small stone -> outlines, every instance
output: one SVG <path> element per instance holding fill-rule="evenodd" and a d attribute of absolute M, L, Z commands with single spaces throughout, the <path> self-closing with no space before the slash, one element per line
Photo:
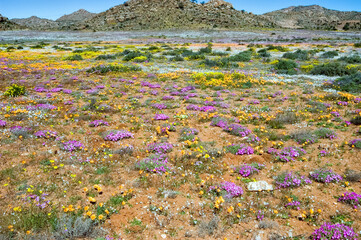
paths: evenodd
<path fill-rule="evenodd" d="M 251 182 L 247 184 L 247 187 L 248 191 L 271 191 L 273 190 L 273 186 L 265 181 L 258 181 L 256 182 Z"/>

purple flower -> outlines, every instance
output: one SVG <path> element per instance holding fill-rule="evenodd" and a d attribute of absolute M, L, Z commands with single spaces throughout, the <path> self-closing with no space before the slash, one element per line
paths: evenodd
<path fill-rule="evenodd" d="M 57 132 L 50 130 L 43 130 L 36 132 L 34 135 L 39 138 L 56 138 L 57 136 Z"/>
<path fill-rule="evenodd" d="M 102 125 L 109 126 L 109 123 L 103 120 L 95 120 L 89 123 L 90 128 L 91 127 L 95 127 L 102 126 Z"/>
<path fill-rule="evenodd" d="M 156 114 L 154 117 L 155 120 L 168 120 L 169 118 L 170 117 L 165 114 Z"/>
<path fill-rule="evenodd" d="M 312 240 L 324 240 L 328 239 L 333 240 L 357 240 L 358 238 L 358 234 L 354 232 L 354 230 L 350 227 L 346 225 L 339 223 L 338 224 L 324 223 L 320 228 L 315 230 L 312 234 Z"/>
<path fill-rule="evenodd" d="M 361 194 L 358 194 L 354 192 L 344 192 L 341 197 L 339 197 L 338 201 L 346 203 L 352 205 L 355 209 L 359 206 L 361 205 Z"/>
<path fill-rule="evenodd" d="M 149 157 L 142 160 L 137 163 L 136 164 L 137 169 L 160 174 L 170 171 L 171 168 L 169 167 L 168 162 L 168 158 L 165 156 L 167 155 L 153 155 Z"/>
<path fill-rule="evenodd" d="M 7 121 L 1 120 L 0 121 L 0 127 L 5 127 L 7 123 L 5 122 Z"/>
<path fill-rule="evenodd" d="M 301 148 L 297 147 L 289 146 L 291 147 L 287 147 L 280 151 L 274 148 L 270 148 L 268 151 L 269 154 L 275 155 L 275 160 L 285 162 L 294 161 L 299 157 L 307 153 L 306 152 L 306 151 Z"/>
<path fill-rule="evenodd" d="M 64 142 L 62 143 L 63 145 L 63 149 L 70 152 L 83 149 L 84 147 L 84 145 L 80 142 L 75 140 L 71 140 L 71 141 Z"/>
<path fill-rule="evenodd" d="M 237 144 L 233 144 L 226 147 L 227 152 L 231 152 L 232 154 L 239 155 L 250 155 L 254 153 L 254 149 L 251 147 L 244 144 L 236 145 Z"/>
<path fill-rule="evenodd" d="M 243 194 L 243 190 L 242 187 L 239 186 L 232 182 L 228 182 L 226 181 L 216 186 L 211 186 L 209 189 L 209 191 L 217 191 L 217 189 L 219 189 L 225 191 L 225 197 L 230 198 L 236 197 L 241 195 Z"/>
<path fill-rule="evenodd" d="M 164 154 L 172 151 L 173 147 L 174 146 L 170 143 L 165 142 L 163 143 L 154 143 L 148 144 L 147 149 L 149 152 L 153 152 L 159 154 Z"/>
<path fill-rule="evenodd" d="M 299 175 L 292 172 L 286 172 L 276 177 L 276 181 L 275 182 L 277 186 L 278 190 L 280 188 L 297 187 L 301 186 L 305 184 L 311 184 L 312 182 L 310 179 L 304 176 Z"/>
<path fill-rule="evenodd" d="M 125 130 L 120 130 L 118 131 L 110 131 L 104 138 L 104 140 L 109 141 L 118 141 L 127 138 L 134 138 L 134 135 L 131 133 Z"/>
<path fill-rule="evenodd" d="M 336 182 L 336 183 L 342 180 L 342 177 L 339 175 L 335 173 L 330 169 L 320 168 L 321 169 L 316 169 L 314 172 L 310 173 L 311 179 L 312 177 L 315 181 L 325 183 Z"/>

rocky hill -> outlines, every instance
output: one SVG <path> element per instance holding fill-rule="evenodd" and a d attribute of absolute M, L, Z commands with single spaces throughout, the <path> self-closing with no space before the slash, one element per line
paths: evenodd
<path fill-rule="evenodd" d="M 11 21 L 16 23 L 21 26 L 28 29 L 37 30 L 57 30 L 59 26 L 57 22 L 54 21 L 49 19 L 41 18 L 34 16 L 27 18 L 17 18 L 11 19 Z"/>
<path fill-rule="evenodd" d="M 84 9 L 81 9 L 77 11 L 67 15 L 65 15 L 56 20 L 59 26 L 59 29 L 64 30 L 68 30 L 75 29 L 79 28 L 80 25 L 83 25 L 83 22 L 90 19 L 96 15 L 95 13 L 91 13 Z"/>
<path fill-rule="evenodd" d="M 287 28 L 317 29 L 326 30 L 361 30 L 361 12 L 351 11 L 340 11 L 328 9 L 317 5 L 312 5 L 310 6 L 293 6 L 283 9 L 267 13 L 262 16 L 264 16 L 275 22 L 282 27 Z"/>
<path fill-rule="evenodd" d="M 22 27 L 17 24 L 11 21 L 7 18 L 3 16 L 0 13 L 0 31 L 12 30 L 21 29 L 21 28 Z"/>
<path fill-rule="evenodd" d="M 91 19 L 85 22 L 84 28 L 96 30 L 133 30 L 156 29 L 209 29 L 213 28 L 226 29 L 237 29 L 251 27 L 276 27 L 273 21 L 263 16 L 259 16 L 243 11 L 239 11 L 233 8 L 232 4 L 221 0 L 211 0 L 204 4 L 200 4 L 194 3 L 189 0 L 130 0 L 122 4 L 114 7 L 97 15 Z"/>

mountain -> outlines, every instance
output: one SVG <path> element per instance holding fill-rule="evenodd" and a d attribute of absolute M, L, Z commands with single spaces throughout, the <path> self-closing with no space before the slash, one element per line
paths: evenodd
<path fill-rule="evenodd" d="M 135 30 L 158 29 L 208 29 L 212 28 L 229 29 L 236 29 L 248 27 L 273 27 L 277 26 L 267 17 L 254 15 L 254 14 L 236 10 L 231 4 L 222 0 L 211 0 L 204 4 L 198 4 L 188 0 L 130 0 L 122 4 L 114 7 L 104 12 L 98 14 L 85 22 L 84 28 L 96 30 Z"/>
<path fill-rule="evenodd" d="M 0 31 L 10 30 L 14 30 L 21 29 L 21 28 L 22 27 L 17 24 L 11 21 L 7 18 L 3 16 L 0 13 Z"/>
<path fill-rule="evenodd" d="M 36 30 L 42 30 L 40 31 L 47 30 L 57 30 L 59 26 L 57 22 L 54 21 L 49 19 L 41 18 L 34 16 L 27 18 L 17 18 L 11 19 L 11 20 L 19 25 L 29 29 Z"/>
<path fill-rule="evenodd" d="M 268 17 L 270 20 L 275 22 L 279 25 L 284 28 L 295 28 L 310 29 L 333 30 L 361 30 L 361 12 L 351 11 L 341 11 L 333 10 L 322 7 L 318 5 L 312 5 L 310 6 L 293 6 L 264 14 L 263 16 Z"/>
<path fill-rule="evenodd" d="M 85 21 L 90 19 L 96 15 L 97 14 L 89 12 L 84 9 L 81 9 L 77 11 L 67 15 L 65 15 L 56 20 L 56 21 L 59 25 L 59 28 L 62 30 L 68 30 L 75 29 Z"/>

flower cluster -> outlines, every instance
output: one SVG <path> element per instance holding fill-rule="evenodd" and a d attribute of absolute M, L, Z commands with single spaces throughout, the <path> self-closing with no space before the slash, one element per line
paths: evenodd
<path fill-rule="evenodd" d="M 237 144 L 231 144 L 233 145 L 226 146 L 226 151 L 236 155 L 250 155 L 254 153 L 254 149 L 252 147 L 248 146 L 245 144 L 235 145 Z"/>
<path fill-rule="evenodd" d="M 168 120 L 169 118 L 170 117 L 165 114 L 155 114 L 154 119 L 157 120 Z"/>
<path fill-rule="evenodd" d="M 216 126 L 222 128 L 226 128 L 228 124 L 227 120 L 224 118 L 218 116 L 214 116 L 216 117 L 213 117 L 210 125 L 212 126 Z"/>
<path fill-rule="evenodd" d="M 239 186 L 232 182 L 228 182 L 226 181 L 216 186 L 211 186 L 209 189 L 209 191 L 214 191 L 219 192 L 224 191 L 225 193 L 225 197 L 230 198 L 236 197 L 239 196 L 243 194 L 243 191 L 242 187 Z"/>
<path fill-rule="evenodd" d="M 316 171 L 310 173 L 311 178 L 318 182 L 327 183 L 335 182 L 337 183 L 342 180 L 342 177 L 339 175 L 335 173 L 330 169 L 322 168 L 318 169 L 314 170 Z"/>
<path fill-rule="evenodd" d="M 0 127 L 5 127 L 7 123 L 5 122 L 7 121 L 1 120 L 0 121 Z"/>
<path fill-rule="evenodd" d="M 89 123 L 89 127 L 94 127 L 103 126 L 101 125 L 109 126 L 109 123 L 103 120 L 95 120 Z"/>
<path fill-rule="evenodd" d="M 170 168 L 168 164 L 168 158 L 165 156 L 167 155 L 153 155 L 149 157 L 142 160 L 135 164 L 137 169 L 149 172 L 152 172 L 160 174 L 170 171 Z"/>
<path fill-rule="evenodd" d="M 320 228 L 315 230 L 312 234 L 311 238 L 314 240 L 332 239 L 339 240 L 357 240 L 358 238 L 358 234 L 354 232 L 354 230 L 350 227 L 344 224 L 339 223 L 337 224 L 326 223 L 320 226 Z"/>
<path fill-rule="evenodd" d="M 259 172 L 260 169 L 264 168 L 264 165 L 257 163 L 254 163 L 250 164 L 245 164 L 240 167 L 235 169 L 235 171 L 239 173 L 242 177 L 248 177 L 254 174 Z"/>
<path fill-rule="evenodd" d="M 154 103 L 156 104 L 152 104 L 151 107 L 159 110 L 167 109 L 167 105 L 166 105 L 162 103 Z"/>
<path fill-rule="evenodd" d="M 352 205 L 355 209 L 359 206 L 361 205 L 361 194 L 358 194 L 354 192 L 344 192 L 341 197 L 338 198 L 338 201 L 346 203 Z"/>
<path fill-rule="evenodd" d="M 62 145 L 63 150 L 69 151 L 70 152 L 83 149 L 84 147 L 84 145 L 79 141 L 73 140 L 69 140 L 71 141 L 64 142 L 62 143 L 63 147 Z"/>
<path fill-rule="evenodd" d="M 298 201 L 294 200 L 293 201 L 286 203 L 285 206 L 287 208 L 295 209 L 299 210 L 300 208 L 298 207 L 302 204 Z"/>
<path fill-rule="evenodd" d="M 251 130 L 250 130 L 243 126 L 238 124 L 231 124 L 222 129 L 227 132 L 228 132 L 233 135 L 244 137 L 249 135 L 250 133 L 251 135 Z"/>
<path fill-rule="evenodd" d="M 287 147 L 281 150 L 280 151 L 274 148 L 270 148 L 268 151 L 269 154 L 275 155 L 275 159 L 278 161 L 285 162 L 294 161 L 299 157 L 307 153 L 306 152 L 306 151 L 299 147 L 295 147 L 291 146 L 292 147 Z"/>
<path fill-rule="evenodd" d="M 351 147 L 355 147 L 359 149 L 361 149 L 361 139 L 356 139 L 352 140 L 349 144 Z"/>
<path fill-rule="evenodd" d="M 293 187 L 297 187 L 301 186 L 305 184 L 311 184 L 312 182 L 310 179 L 304 176 L 301 176 L 292 172 L 285 172 L 287 173 L 283 173 L 276 177 L 276 179 L 275 184 L 276 184 L 278 189 L 281 188 Z"/>
<path fill-rule="evenodd" d="M 29 203 L 34 204 L 41 209 L 43 209 L 50 205 L 50 201 L 46 199 L 46 196 L 48 196 L 48 194 L 42 193 L 40 196 L 35 194 L 30 195 L 26 196 L 25 201 L 27 201 Z"/>
<path fill-rule="evenodd" d="M 164 154 L 172 151 L 173 147 L 174 146 L 170 143 L 166 142 L 162 143 L 152 143 L 147 145 L 147 149 L 150 153 L 151 152 L 159 154 Z"/>
<path fill-rule="evenodd" d="M 39 138 L 56 138 L 57 136 L 57 132 L 50 130 L 43 130 L 36 132 L 34 135 Z"/>
<path fill-rule="evenodd" d="M 134 138 L 134 134 L 133 134 L 128 131 L 124 130 L 121 130 L 117 131 L 112 131 L 108 132 L 104 138 L 105 141 L 117 141 L 128 138 Z"/>

